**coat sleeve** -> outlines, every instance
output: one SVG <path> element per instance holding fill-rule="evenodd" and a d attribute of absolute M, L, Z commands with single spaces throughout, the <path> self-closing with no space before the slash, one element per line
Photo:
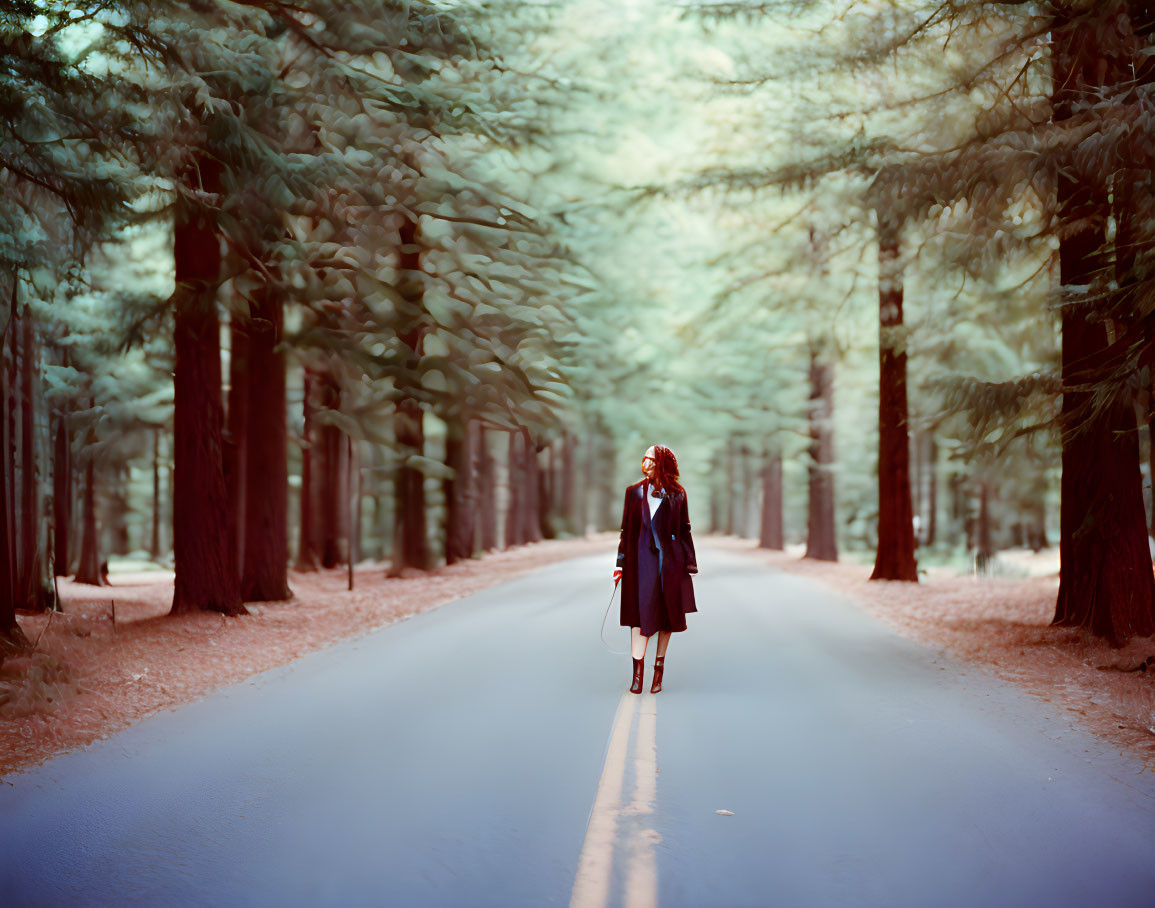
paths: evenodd
<path fill-rule="evenodd" d="M 625 495 L 618 550 L 616 564 L 617 568 L 624 569 L 625 561 L 626 533 L 627 518 L 629 505 L 629 490 L 627 489 Z"/>
<path fill-rule="evenodd" d="M 679 537 L 684 546 L 686 557 L 686 571 L 690 574 L 696 574 L 698 570 L 694 545 L 691 533 L 691 527 L 688 516 L 688 501 L 683 495 L 682 521 L 679 530 Z"/>

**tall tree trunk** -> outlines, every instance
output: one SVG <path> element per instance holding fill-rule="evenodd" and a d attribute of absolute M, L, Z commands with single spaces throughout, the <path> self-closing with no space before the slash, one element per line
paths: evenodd
<path fill-rule="evenodd" d="M 928 473 L 927 486 L 927 526 L 925 541 L 927 546 L 932 546 L 936 543 L 937 529 L 937 464 L 938 460 L 937 445 L 933 434 L 928 431 L 926 440 L 927 448 L 927 469 Z"/>
<path fill-rule="evenodd" d="M 534 535 L 533 541 L 556 538 L 555 517 L 551 504 L 554 493 L 556 477 L 551 467 L 552 461 L 551 448 L 547 447 L 534 458 L 537 479 L 534 499 L 536 507 L 536 515 L 533 521 Z M 542 463 L 543 454 L 546 462 Z"/>
<path fill-rule="evenodd" d="M 726 466 L 724 507 L 725 521 L 725 527 L 724 531 L 726 535 L 734 535 L 737 530 L 737 522 L 735 518 L 735 485 L 737 480 L 736 443 L 732 436 L 727 440 L 726 451 Z"/>
<path fill-rule="evenodd" d="M 1152 370 L 1148 391 L 1148 405 L 1146 418 L 1148 442 L 1148 470 L 1150 490 L 1148 517 L 1148 535 L 1155 537 L 1155 370 Z"/>
<path fill-rule="evenodd" d="M 248 326 L 247 356 L 249 371 L 246 379 L 248 423 L 244 433 L 243 477 L 244 553 L 241 590 L 244 601 L 281 601 L 292 597 L 288 582 L 288 455 L 285 358 L 280 348 L 283 329 L 283 303 L 280 286 L 266 285 L 256 292 Z"/>
<path fill-rule="evenodd" d="M 7 363 L 6 427 L 7 439 L 4 454 L 6 466 L 6 479 L 9 484 L 8 499 L 8 509 L 4 516 L 7 523 L 10 542 L 9 558 L 12 575 L 11 595 L 15 604 L 21 600 L 22 580 L 20 568 L 21 546 L 19 511 L 20 494 L 18 449 L 19 437 L 17 416 L 19 411 L 19 338 L 21 327 L 14 293 L 13 297 Z"/>
<path fill-rule="evenodd" d="M 312 370 L 305 368 L 303 375 L 302 469 L 299 502 L 300 513 L 298 526 L 299 532 L 295 569 L 302 572 L 317 571 L 320 563 L 319 548 L 317 493 L 318 484 L 316 474 L 319 463 L 319 442 L 314 424 L 314 396 L 317 382 Z"/>
<path fill-rule="evenodd" d="M 241 600 L 235 550 L 220 525 L 231 507 L 223 469 L 223 418 L 221 394 L 220 329 L 215 297 L 220 282 L 221 250 L 212 216 L 203 211 L 183 217 L 175 227 L 174 253 L 176 278 L 174 341 L 175 351 L 174 452 L 174 545 L 175 573 L 173 615 L 211 609 L 230 616 L 247 613 Z M 199 162 L 203 191 L 220 192 L 220 165 L 204 157 Z"/>
<path fill-rule="evenodd" d="M 22 530 L 20 535 L 22 544 L 19 565 L 20 581 L 18 607 L 39 611 L 43 601 L 41 593 L 43 579 L 40 552 L 40 535 L 39 480 L 35 446 L 35 417 L 36 394 L 35 381 L 37 357 L 34 320 L 26 304 L 21 323 L 22 332 L 21 351 L 21 461 L 22 466 L 21 513 Z"/>
<path fill-rule="evenodd" d="M 446 563 L 451 564 L 471 558 L 473 554 L 476 522 L 477 480 L 475 473 L 476 425 L 467 418 L 450 417 L 447 421 L 446 462 L 455 475 L 442 481 L 446 505 L 444 534 Z"/>
<path fill-rule="evenodd" d="M 755 488 L 755 478 L 752 453 L 748 446 L 744 443 L 739 446 L 740 470 L 740 486 L 738 500 L 740 504 L 739 513 L 740 521 L 738 529 L 738 535 L 743 538 L 751 538 L 755 532 L 755 507 L 756 503 Z"/>
<path fill-rule="evenodd" d="M 922 433 L 913 429 L 910 433 L 910 455 L 912 499 L 912 511 L 914 527 L 914 543 L 916 550 L 923 545 L 924 516 L 923 460 Z"/>
<path fill-rule="evenodd" d="M 536 523 L 538 539 L 557 539 L 557 526 L 559 519 L 557 503 L 559 481 L 558 455 L 557 446 L 550 442 L 538 454 L 537 511 Z"/>
<path fill-rule="evenodd" d="M 560 479 L 559 509 L 562 516 L 562 526 L 569 535 L 584 535 L 584 527 L 578 516 L 576 505 L 577 473 L 577 464 L 574 450 L 578 440 L 574 433 L 566 431 L 562 440 Z"/>
<path fill-rule="evenodd" d="M 880 328 L 879 441 L 878 496 L 879 518 L 876 560 L 871 579 L 918 581 L 915 555 L 910 485 L 907 389 L 906 340 L 903 331 L 903 279 L 900 258 L 900 231 L 889 212 L 878 210 Z"/>
<path fill-rule="evenodd" d="M 709 534 L 724 532 L 723 519 L 723 491 L 719 482 L 716 478 L 710 485 L 709 506 Z"/>
<path fill-rule="evenodd" d="M 229 382 L 223 462 L 230 504 L 227 514 L 226 529 L 233 550 L 238 576 L 242 576 L 245 562 L 247 486 L 248 479 L 246 450 L 249 420 L 250 382 L 261 380 L 249 356 L 249 323 L 253 315 L 245 316 L 233 312 L 229 320 Z"/>
<path fill-rule="evenodd" d="M 72 472 L 71 435 L 68 411 L 59 411 L 56 416 L 55 427 L 53 475 L 53 549 L 54 571 L 56 576 L 68 576 L 71 555 L 70 532 L 72 517 Z"/>
<path fill-rule="evenodd" d="M 10 511 L 10 499 L 14 491 L 10 485 L 12 474 L 8 452 L 10 448 L 9 424 L 7 419 L 8 395 L 4 357 L 8 332 L 12 330 L 12 322 L 17 303 L 18 278 L 13 274 L 10 306 L 5 325 L 4 334 L 0 336 L 0 458 L 4 468 L 0 477 L 0 665 L 5 658 L 27 650 L 30 646 L 17 623 L 15 609 L 15 593 L 16 587 L 14 543 L 8 518 Z"/>
<path fill-rule="evenodd" d="M 1060 581 L 1054 624 L 1081 627 L 1118 645 L 1134 635 L 1145 636 L 1155 631 L 1155 598 L 1142 497 L 1136 424 L 1131 399 L 1119 391 L 1107 407 L 1092 411 L 1089 392 L 1073 390 L 1102 381 L 1111 369 L 1116 322 L 1096 317 L 1094 297 L 1075 288 L 1103 289 L 1107 263 L 1103 254 L 1109 211 L 1109 189 L 1100 173 L 1083 172 L 1072 162 L 1058 172 L 1059 213 L 1068 229 L 1061 236 L 1059 249 L 1061 281 L 1065 295 L 1062 318 L 1063 431 L 1060 528 Z M 1053 119 L 1059 126 L 1083 115 L 1078 107 L 1095 99 L 1120 75 L 1096 42 L 1107 25 L 1101 21 L 1076 21 L 1059 15 L 1052 31 Z"/>
<path fill-rule="evenodd" d="M 363 507 L 363 493 L 361 463 L 362 446 L 348 435 L 349 445 L 348 467 L 349 471 L 348 481 L 350 498 L 350 515 L 351 529 L 349 533 L 349 546 L 350 550 L 349 565 L 350 584 L 352 584 L 353 567 L 363 559 L 362 535 Z"/>
<path fill-rule="evenodd" d="M 961 529 L 966 547 L 970 547 L 969 529 L 967 522 L 967 516 L 963 488 L 966 480 L 958 474 L 952 472 L 948 479 L 948 492 L 950 503 L 950 515 L 953 534 L 952 543 L 956 540 Z"/>
<path fill-rule="evenodd" d="M 810 438 L 808 468 L 808 525 L 806 558 L 837 562 L 838 556 L 835 516 L 833 408 L 833 367 L 823 360 L 818 345 L 812 344 L 810 350 L 809 373 L 809 430 Z"/>
<path fill-rule="evenodd" d="M 564 511 L 562 498 L 563 468 L 563 452 L 566 439 L 564 431 L 547 445 L 547 452 L 549 501 L 548 518 L 555 536 L 559 533 L 569 535 L 568 518 Z"/>
<path fill-rule="evenodd" d="M 976 565 L 981 572 L 985 572 L 994 554 L 992 539 L 989 499 L 989 484 L 985 481 L 979 481 L 979 511 L 977 520 L 976 543 Z"/>
<path fill-rule="evenodd" d="M 372 514 L 370 524 L 370 533 L 371 547 L 367 545 L 362 549 L 364 556 L 376 561 L 383 561 L 387 560 L 391 542 L 390 533 L 389 511 L 386 507 L 385 494 L 386 488 L 380 478 L 383 467 L 381 447 L 371 442 L 368 448 L 368 468 L 369 487 L 366 495 L 372 502 Z"/>
<path fill-rule="evenodd" d="M 153 432 L 152 478 L 153 484 L 152 519 L 149 551 L 151 556 L 155 561 L 161 557 L 161 542 L 160 533 L 162 504 L 161 493 L 160 440 L 161 434 L 159 428 Z"/>
<path fill-rule="evenodd" d="M 393 562 L 390 573 L 397 573 L 406 567 L 428 570 L 434 564 L 428 536 L 428 519 L 423 472 L 407 460 L 411 457 L 424 457 L 425 440 L 423 422 L 424 412 L 419 402 L 411 397 L 402 397 L 397 404 L 395 436 L 402 457 L 395 481 L 395 517 Z M 399 335 L 411 354 L 406 371 L 417 382 L 427 326 L 424 311 L 424 288 L 421 257 L 421 243 L 417 222 L 406 215 L 400 227 L 399 269 L 400 273 L 399 292 L 413 313 L 408 329 Z"/>
<path fill-rule="evenodd" d="M 432 566 L 432 552 L 428 537 L 428 516 L 425 489 L 425 475 L 419 468 L 403 461 L 396 471 L 394 499 L 395 503 L 393 556 L 390 574 L 397 574 L 407 567 L 428 571 Z M 398 402 L 395 420 L 395 433 L 400 450 L 409 456 L 424 457 L 424 435 L 423 420 L 424 412 L 419 403 L 411 399 L 404 399 Z"/>
<path fill-rule="evenodd" d="M 348 443 L 344 432 L 334 422 L 324 422 L 319 429 L 321 455 L 319 499 L 320 521 L 320 559 L 322 568 L 330 568 L 345 564 L 349 556 L 348 523 Z M 320 394 L 319 402 L 321 409 L 336 412 L 342 407 L 340 386 L 331 372 L 321 374 L 319 385 Z M 314 482 L 319 478 L 314 474 Z"/>
<path fill-rule="evenodd" d="M 525 508 L 524 499 L 525 492 L 524 475 L 527 468 L 526 458 L 523 453 L 524 440 L 519 432 L 509 432 L 508 444 L 507 468 L 508 504 L 506 515 L 504 545 L 506 549 L 524 544 L 526 540 L 524 525 Z"/>
<path fill-rule="evenodd" d="M 614 439 L 607 428 L 602 427 L 599 435 L 600 467 L 598 474 L 599 500 L 596 529 L 606 531 L 617 531 L 620 527 L 622 513 L 623 491 L 617 484 L 616 475 L 617 450 Z"/>
<path fill-rule="evenodd" d="M 762 470 L 762 503 L 759 547 L 777 550 L 784 550 L 783 493 L 783 468 L 781 454 L 775 453 L 766 458 Z"/>
<path fill-rule="evenodd" d="M 489 432 L 482 427 L 478 440 L 480 455 L 478 472 L 479 498 L 480 502 L 478 520 L 480 544 L 482 550 L 488 552 L 498 549 L 498 526 L 496 493 L 497 489 L 496 464 L 490 445 Z"/>
<path fill-rule="evenodd" d="M 1060 582 L 1054 624 L 1083 627 L 1117 644 L 1134 635 L 1145 636 L 1155 631 L 1155 596 L 1143 508 L 1138 446 L 1133 411 L 1128 400 L 1115 400 L 1106 411 L 1088 420 L 1086 414 L 1087 392 L 1064 391 L 1062 410 L 1065 428 L 1062 457 L 1060 529 Z M 1068 306 L 1063 317 L 1064 387 L 1071 388 L 1094 379 L 1087 375 L 1101 359 L 1108 342 L 1102 324 L 1089 322 L 1085 316 Z"/>
<path fill-rule="evenodd" d="M 95 478 L 95 460 L 89 451 L 85 465 L 84 495 L 82 502 L 82 517 L 81 550 L 75 578 L 75 582 L 98 586 L 107 585 L 100 555 L 99 542 L 100 537 L 96 514 Z M 95 442 L 95 432 L 90 428 L 88 432 L 88 446 Z"/>
<path fill-rule="evenodd" d="M 1119 191 L 1116 195 L 1116 267 L 1120 301 L 1129 310 L 1142 309 L 1143 303 L 1139 297 L 1155 276 L 1155 231 L 1149 217 L 1150 203 L 1155 186 L 1150 169 L 1131 167 L 1123 173 Z M 1148 466 L 1151 491 L 1151 507 L 1148 513 L 1148 534 L 1155 537 L 1155 405 L 1155 369 L 1148 386 L 1146 415 Z M 1148 0 L 1130 0 L 1127 5 L 1130 26 L 1138 48 L 1150 48 L 1155 28 L 1155 5 Z M 1155 84 L 1155 55 L 1140 52 L 1133 61 L 1134 85 L 1142 91 Z M 1155 324 L 1148 317 L 1144 338 L 1148 347 L 1155 346 Z M 1133 139 L 1145 144 L 1150 138 L 1143 130 L 1134 130 Z"/>
<path fill-rule="evenodd" d="M 110 550 L 112 554 L 122 556 L 128 555 L 132 550 L 128 526 L 129 510 L 129 481 L 127 465 L 122 463 L 117 468 L 115 481 L 112 485 L 112 492 L 105 497 L 106 513 L 105 525 L 111 538 Z"/>
<path fill-rule="evenodd" d="M 543 497 L 542 471 L 540 461 L 540 454 L 535 441 L 527 430 L 525 436 L 525 462 L 527 467 L 523 479 L 525 490 L 523 501 L 525 509 L 523 524 L 526 534 L 526 541 L 531 543 L 541 541 L 544 534 L 542 523 Z"/>
<path fill-rule="evenodd" d="M 593 429 L 587 426 L 584 433 L 582 468 L 583 475 L 580 493 L 577 498 L 577 515 L 581 534 L 585 536 L 588 532 L 593 521 L 591 515 L 596 505 L 597 485 L 595 477 L 597 450 L 597 436 Z"/>

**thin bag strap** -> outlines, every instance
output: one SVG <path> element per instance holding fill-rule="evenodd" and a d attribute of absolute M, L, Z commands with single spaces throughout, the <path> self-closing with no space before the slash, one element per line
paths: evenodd
<path fill-rule="evenodd" d="M 614 582 L 614 588 L 606 608 L 601 627 L 601 639 L 603 643 L 610 652 L 615 655 L 626 655 L 631 651 L 617 651 L 612 649 L 606 640 L 604 634 L 604 629 L 605 623 L 608 618 L 608 613 L 612 604 L 620 583 L 620 578 Z"/>

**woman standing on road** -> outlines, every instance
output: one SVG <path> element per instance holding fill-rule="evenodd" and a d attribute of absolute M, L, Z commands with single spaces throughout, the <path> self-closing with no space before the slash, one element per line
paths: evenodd
<path fill-rule="evenodd" d="M 685 491 L 678 481 L 678 463 L 669 447 L 654 445 L 647 450 L 642 460 L 643 480 L 628 487 L 626 491 L 617 561 L 613 576 L 616 584 L 621 579 L 620 625 L 631 628 L 631 648 L 633 660 L 632 693 L 641 694 L 645 654 L 650 637 L 656 632 L 658 639 L 651 694 L 661 691 L 665 657 L 671 633 L 686 630 L 685 614 L 696 611 L 691 575 L 697 573 L 696 557 L 691 532 Z"/>

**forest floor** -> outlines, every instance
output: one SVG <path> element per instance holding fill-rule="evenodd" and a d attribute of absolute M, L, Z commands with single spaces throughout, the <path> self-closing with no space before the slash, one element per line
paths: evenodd
<path fill-rule="evenodd" d="M 1064 707 L 1092 732 L 1141 757 L 1148 766 L 1155 770 L 1155 671 L 1132 671 L 1148 657 L 1155 656 L 1155 637 L 1134 639 L 1122 648 L 1115 648 L 1081 630 L 1051 627 L 1058 587 L 1058 551 L 999 553 L 1003 569 L 1020 577 L 963 575 L 950 568 L 930 568 L 918 584 L 868 580 L 874 563 L 824 562 L 802 559 L 803 547 L 788 547 L 787 552 L 758 549 L 756 541 L 722 536 L 711 541 L 731 551 L 741 551 L 787 573 L 812 578 L 852 600 L 907 637 L 964 660 L 990 667 L 998 676 L 1021 685 L 1033 695 Z"/>
<path fill-rule="evenodd" d="M 112 586 L 100 588 L 60 579 L 61 613 L 17 617 L 27 638 L 37 644 L 32 654 L 8 660 L 0 668 L 0 777 L 110 735 L 158 711 L 172 709 L 312 652 L 499 584 L 553 562 L 606 552 L 608 579 L 617 533 L 536 543 L 402 578 L 385 578 L 385 564 L 360 564 L 354 571 L 354 591 L 348 591 L 346 568 L 290 575 L 293 600 L 247 604 L 252 617 L 228 619 L 215 612 L 169 617 L 173 585 L 172 572 L 112 573 Z"/>

